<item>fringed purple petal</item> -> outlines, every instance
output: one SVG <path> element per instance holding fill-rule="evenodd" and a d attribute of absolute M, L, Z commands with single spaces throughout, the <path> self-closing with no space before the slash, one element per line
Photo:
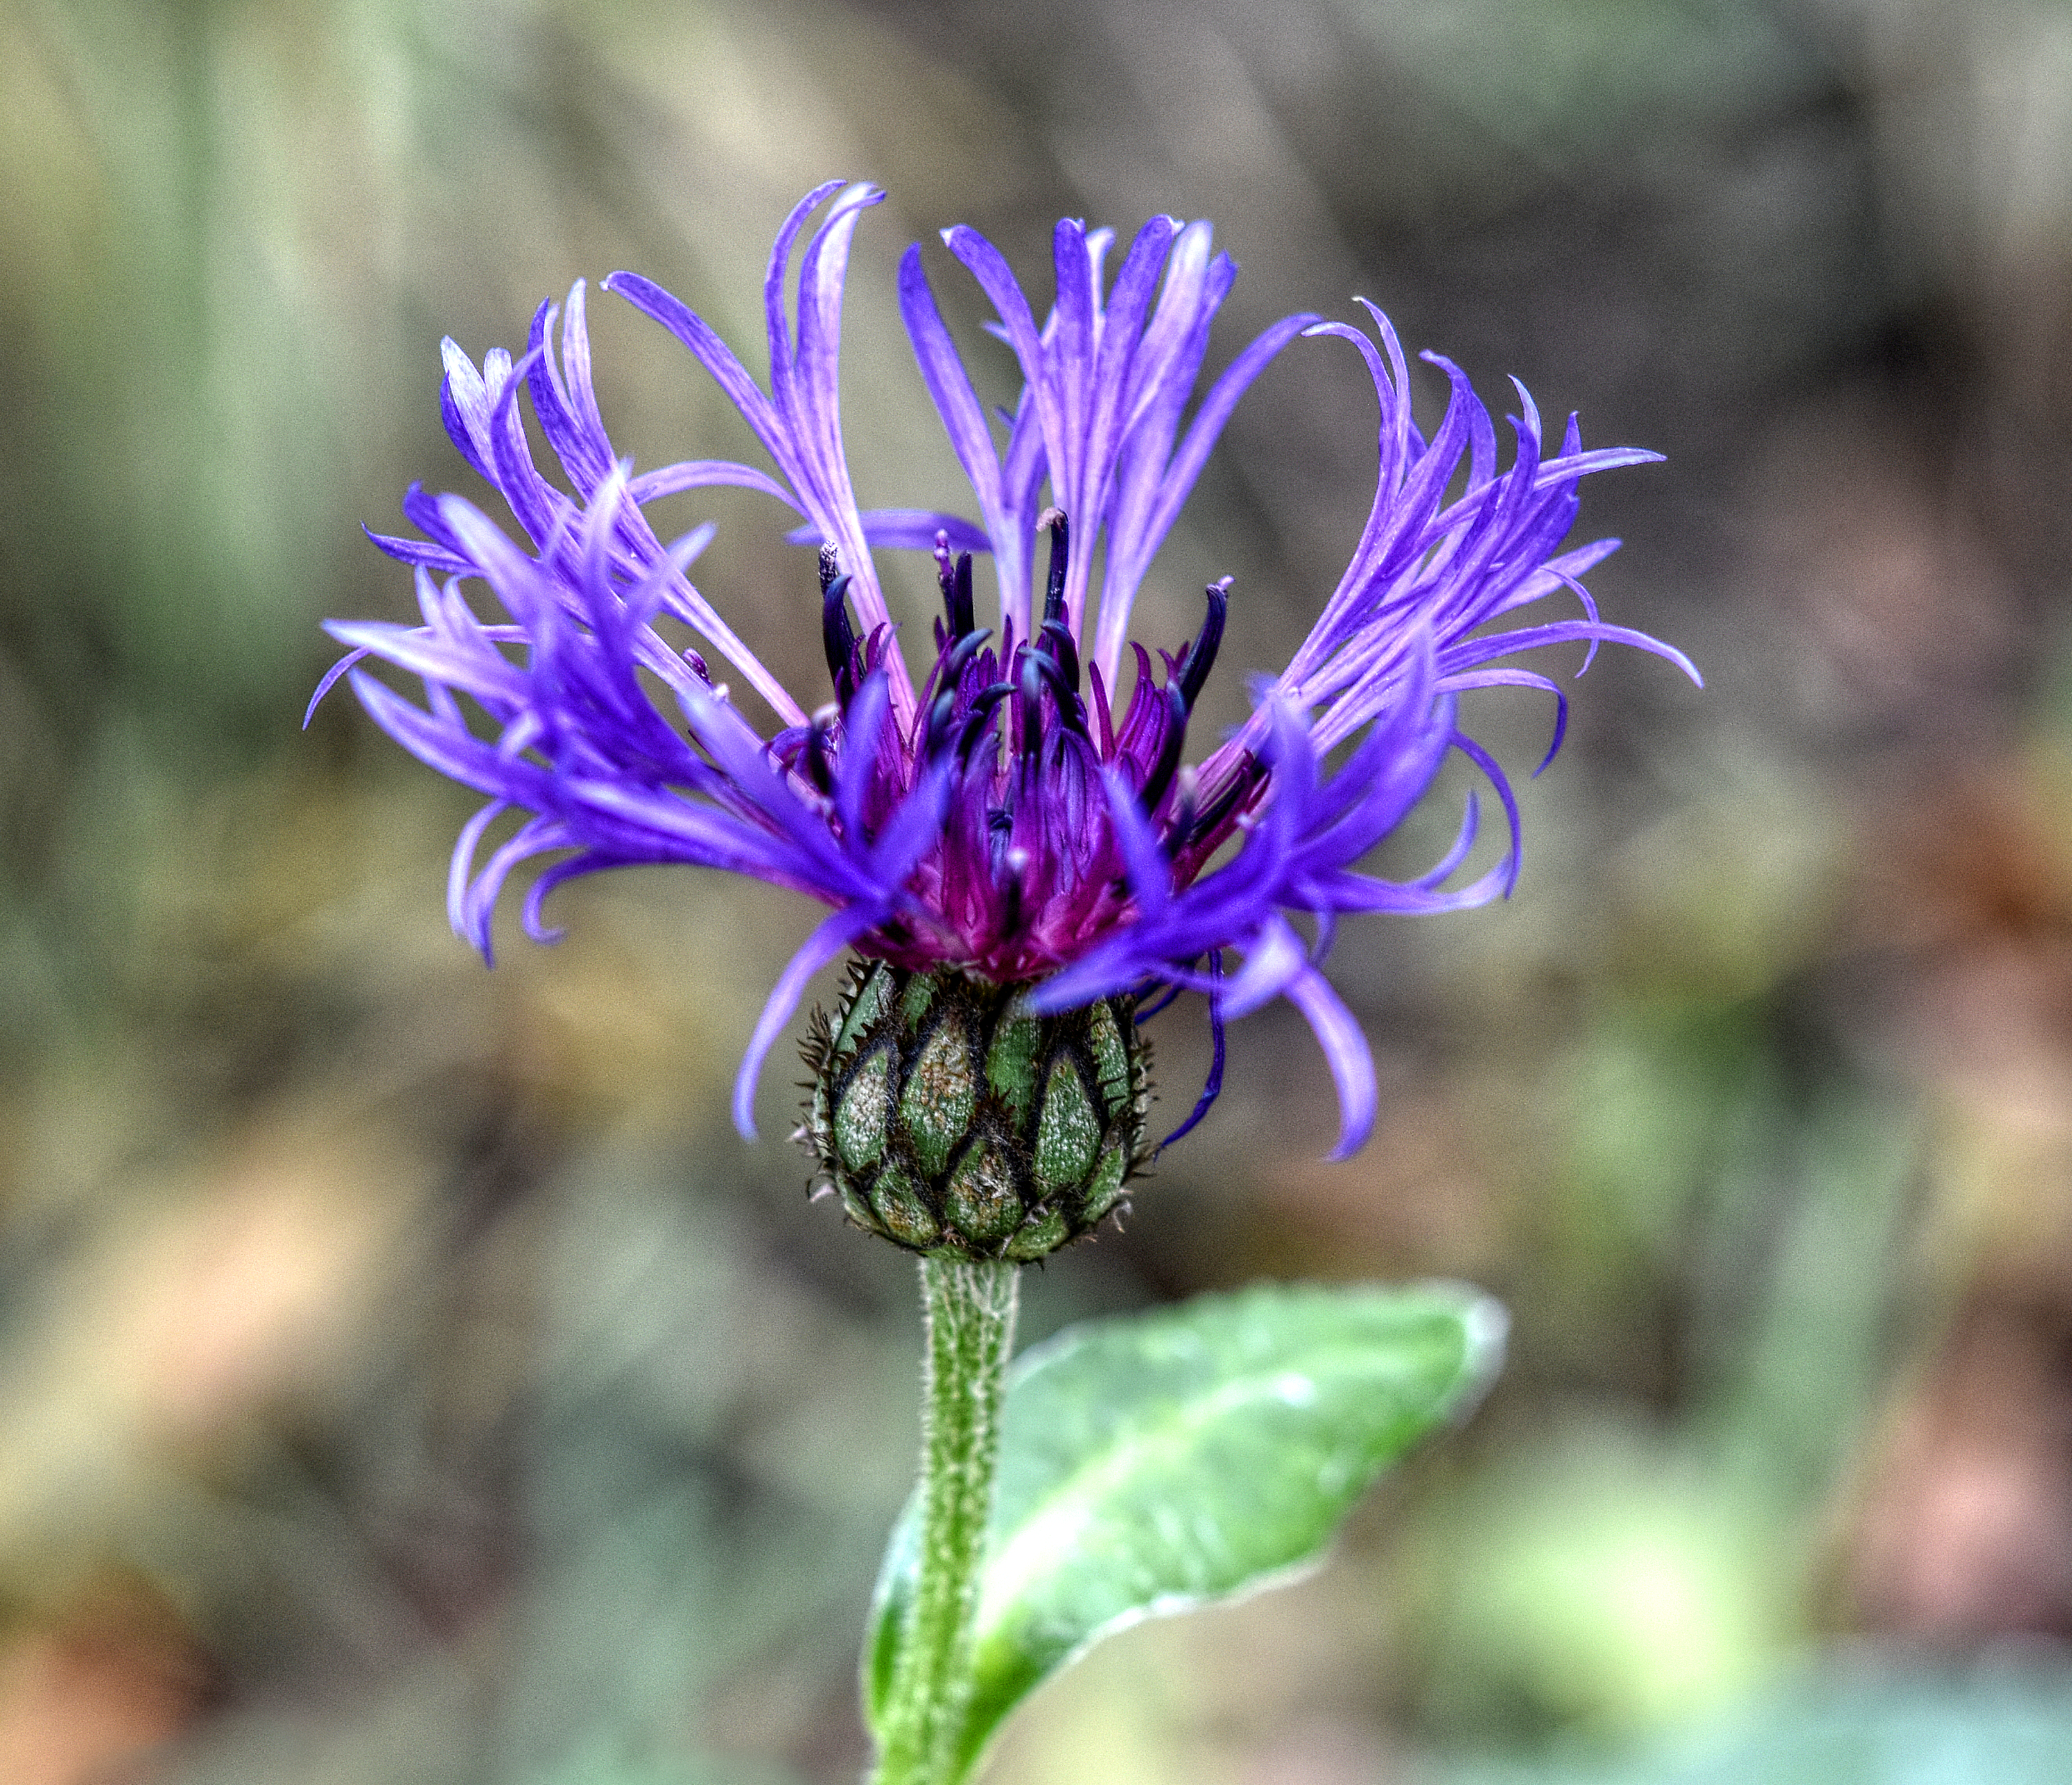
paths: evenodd
<path fill-rule="evenodd" d="M 735 1128 L 745 1140 L 756 1139 L 752 1105 L 763 1062 L 793 1015 L 812 976 L 840 957 L 875 923 L 878 914 L 869 907 L 852 907 L 835 912 L 823 921 L 792 958 L 771 990 L 753 1032 L 737 1072 L 732 1103 Z"/>
<path fill-rule="evenodd" d="M 542 909 L 547 898 L 560 886 L 574 878 L 618 866 L 632 865 L 626 859 L 606 856 L 594 851 L 587 851 L 577 856 L 549 864 L 534 878 L 521 906 L 521 925 L 529 939 L 545 947 L 559 942 L 565 932 L 560 927 L 546 924 Z"/>
<path fill-rule="evenodd" d="M 1471 738 L 1455 731 L 1453 743 L 1481 770 L 1498 797 L 1505 812 L 1509 828 L 1510 845 L 1505 859 L 1507 868 L 1503 878 L 1503 893 L 1507 898 L 1514 890 L 1522 863 L 1522 824 L 1515 795 L 1507 777 L 1492 756 Z"/>
<path fill-rule="evenodd" d="M 1372 1129 L 1378 1103 L 1378 1092 L 1371 1054 L 1358 1023 L 1320 972 L 1308 967 L 1290 981 L 1284 993 L 1309 1022 L 1331 1072 L 1341 1105 L 1341 1126 L 1337 1142 L 1328 1158 L 1336 1162 L 1350 1157 L 1364 1145 Z"/>
<path fill-rule="evenodd" d="M 754 468 L 725 460 L 683 461 L 632 478 L 628 490 L 635 501 L 642 503 L 694 489 L 718 487 L 741 488 L 766 494 L 796 509 L 801 505 L 784 485 Z"/>
<path fill-rule="evenodd" d="M 474 944 L 487 965 L 494 965 L 492 928 L 495 906 L 512 870 L 541 853 L 569 847 L 571 840 L 563 827 L 553 818 L 532 818 L 492 853 L 463 894 L 459 932 Z"/>
<path fill-rule="evenodd" d="M 1161 1142 L 1156 1152 L 1161 1153 L 1192 1131 L 1206 1115 L 1221 1093 L 1226 1061 L 1226 1024 L 1219 1003 L 1217 985 L 1222 976 L 1222 955 L 1220 950 L 1211 950 L 1208 956 L 1210 987 L 1207 993 L 1211 1043 L 1211 1060 L 1202 1091 L 1189 1115 Z"/>
<path fill-rule="evenodd" d="M 937 511 L 921 509 L 864 510 L 860 516 L 866 538 L 871 545 L 901 549 L 933 551 L 938 533 L 946 534 L 951 552 L 989 552 L 993 542 L 987 532 L 961 517 Z M 796 545 L 815 545 L 822 542 L 818 529 L 810 525 L 791 529 L 786 536 L 787 542 Z"/>
<path fill-rule="evenodd" d="M 507 801 L 492 800 L 466 822 L 457 838 L 450 859 L 447 902 L 449 922 L 456 934 L 470 940 L 467 925 L 467 893 L 472 878 L 474 859 L 482 838 L 492 824 L 509 808 Z M 491 959 L 487 949 L 483 950 L 486 962 Z"/>
<path fill-rule="evenodd" d="M 331 667 L 321 679 L 306 708 L 301 728 L 307 730 L 318 706 L 335 683 L 372 653 L 366 648 L 351 650 Z"/>
<path fill-rule="evenodd" d="M 413 566 L 452 573 L 465 573 L 472 568 L 466 559 L 439 546 L 406 538 L 378 534 L 362 526 L 362 532 L 371 542 L 387 555 Z"/>
<path fill-rule="evenodd" d="M 774 245 L 765 279 L 765 310 L 771 364 L 771 391 L 764 394 L 711 327 L 671 293 L 636 274 L 614 272 L 604 283 L 682 341 L 739 410 L 782 473 L 791 502 L 820 539 L 834 547 L 851 582 L 850 593 L 867 634 L 891 621 L 869 552 L 841 441 L 839 417 L 838 323 L 850 243 L 862 212 L 882 201 L 883 194 L 871 187 L 830 181 L 807 194 L 786 219 Z M 797 274 L 795 325 L 786 308 L 784 282 L 793 248 L 811 213 L 841 191 L 808 243 Z M 903 727 L 911 721 L 916 695 L 904 661 L 895 653 L 887 664 L 893 711 Z"/>
<path fill-rule="evenodd" d="M 1276 915 L 1268 918 L 1248 944 L 1246 956 L 1239 971 L 1228 980 L 1221 995 L 1221 1007 L 1226 1020 L 1238 1020 L 1281 995 L 1297 976 L 1309 969 L 1306 951 L 1286 921 Z"/>
<path fill-rule="evenodd" d="M 1066 218 L 1051 240 L 1055 300 L 1041 320 L 1000 252 L 965 228 L 943 238 L 991 302 L 1023 381 L 1011 410 L 984 406 L 938 311 L 917 247 L 900 262 L 899 306 L 924 382 L 976 498 L 979 522 L 925 508 L 858 509 L 840 427 L 839 326 L 853 235 L 877 190 L 831 181 L 805 196 L 777 231 L 763 280 L 766 384 L 693 309 L 635 274 L 605 282 L 682 343 L 743 417 L 771 467 L 690 458 L 640 473 L 612 447 L 595 397 L 582 282 L 535 312 L 522 356 L 442 348 L 442 415 L 459 452 L 507 503 L 522 540 L 463 499 L 411 488 L 402 510 L 422 538 L 368 537 L 415 569 L 420 623 L 329 622 L 346 651 L 311 702 L 347 677 L 372 719 L 407 751 L 486 798 L 455 843 L 447 897 L 454 928 L 491 958 L 495 910 L 511 874 L 543 857 L 519 909 L 527 934 L 549 941 L 543 901 L 566 880 L 619 866 L 669 861 L 749 875 L 832 908 L 772 989 L 743 1058 L 732 1114 L 748 1135 L 758 1073 L 814 973 L 846 950 L 1026 986 L 1031 1009 L 1056 1012 L 1111 994 L 1208 997 L 1214 1056 L 1201 1099 L 1164 1145 L 1189 1133 L 1221 1088 L 1226 1022 L 1285 997 L 1312 1027 L 1338 1088 L 1341 1158 L 1363 1142 L 1376 1119 L 1376 1073 L 1357 1024 L 1321 974 L 1343 913 L 1457 910 L 1508 893 L 1518 877 L 1523 826 L 1506 770 L 1460 726 L 1461 690 L 1520 688 L 1555 697 L 1550 762 L 1565 729 L 1568 698 L 1548 674 L 1510 660 L 1548 645 L 1633 645 L 1697 673 L 1672 646 L 1604 620 L 1583 580 L 1616 542 L 1566 545 L 1583 477 L 1654 459 L 1637 448 L 1585 449 L 1573 416 L 1555 441 L 1522 385 L 1505 437 L 1458 366 L 1429 354 L 1449 390 L 1429 441 L 1414 422 L 1409 362 L 1385 315 L 1366 303 L 1371 329 L 1291 316 L 1259 334 L 1201 395 L 1211 327 L 1236 274 L 1205 224 L 1153 217 L 1106 274 L 1116 236 Z M 1205 761 L 1185 764 L 1188 724 L 1222 639 L 1229 578 L 1214 583 L 1199 637 L 1153 656 L 1126 636 L 1135 595 L 1241 395 L 1281 351 L 1304 332 L 1351 343 L 1376 393 L 1376 496 L 1344 574 L 1287 669 L 1256 687 L 1253 716 Z M 820 620 L 835 703 L 809 716 L 688 579 L 711 525 L 662 545 L 644 505 L 721 486 L 772 496 L 800 518 L 791 539 L 833 548 Z M 1500 858 L 1465 884 L 1482 805 L 1470 792 L 1453 842 L 1421 875 L 1395 882 L 1360 867 L 1428 792 L 1450 748 L 1489 780 L 1509 831 Z M 942 594 L 920 702 L 871 562 L 872 547 L 932 552 Z M 777 715 L 766 738 L 707 668 L 707 647 Z M 1001 596 L 998 627 L 978 625 L 967 557 L 990 552 Z M 422 683 L 422 705 L 374 678 L 374 661 Z M 1048 550 L 1059 578 L 1039 610 L 1032 566 Z M 1046 490 L 1069 526 L 1043 537 Z M 1525 618 L 1573 598 L 1577 617 Z M 1125 649 L 1138 672 L 1122 706 Z M 487 848 L 507 811 L 517 828 Z"/>
<path fill-rule="evenodd" d="M 758 388 L 733 352 L 701 318 L 668 292 L 641 275 L 621 272 L 607 277 L 603 287 L 666 328 L 688 349 L 750 426 L 766 450 L 780 460 L 784 443 L 774 404 Z"/>
<path fill-rule="evenodd" d="M 1552 622 L 1475 638 L 1449 648 L 1444 660 L 1448 671 L 1545 645 L 1581 641 L 1620 643 L 1650 652 L 1675 664 L 1698 687 L 1703 688 L 1703 677 L 1688 656 L 1675 648 L 1635 629 L 1583 621 Z"/>
<path fill-rule="evenodd" d="M 939 313 L 916 242 L 907 248 L 899 265 L 898 286 L 901 315 L 924 380 L 957 458 L 991 526 L 1001 511 L 1000 464 L 991 430 L 966 372 Z"/>
<path fill-rule="evenodd" d="M 1120 516 L 1111 534 L 1101 598 L 1101 614 L 1093 657 L 1111 678 L 1118 668 L 1135 594 L 1152 558 L 1171 530 L 1239 399 L 1275 357 L 1316 320 L 1311 315 L 1300 314 L 1282 319 L 1259 335 L 1219 378 L 1203 402 L 1177 452 L 1161 469 L 1156 484 L 1142 512 Z"/>
<path fill-rule="evenodd" d="M 1567 694 L 1550 678 L 1535 672 L 1501 668 L 1480 670 L 1447 677 L 1443 685 L 1450 692 L 1480 688 L 1515 687 L 1540 690 L 1552 696 L 1555 702 L 1555 716 L 1548 748 L 1532 772 L 1535 779 L 1545 772 L 1558 755 L 1565 736 L 1570 706 Z"/>

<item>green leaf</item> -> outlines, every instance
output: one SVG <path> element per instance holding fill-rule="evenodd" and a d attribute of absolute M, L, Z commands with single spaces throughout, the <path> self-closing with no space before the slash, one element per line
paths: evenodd
<path fill-rule="evenodd" d="M 975 1631 L 975 1689 L 959 1750 L 960 1776 L 969 1769 L 1008 1712 L 1036 1685 L 1102 1637 L 1149 1617 L 1182 1612 L 1281 1578 L 1317 1557 L 1368 1484 L 1425 1434 L 1467 1409 L 1500 1364 L 1505 1317 L 1495 1302 L 1465 1287 L 1438 1285 L 1403 1289 L 1271 1285 L 1071 1328 L 1017 1360 L 1010 1375 L 998 1480 Z M 918 1504 L 910 1502 L 884 1558 L 866 1640 L 863 1676 L 866 1712 L 875 1728 L 886 1703 L 918 1552 Z"/>

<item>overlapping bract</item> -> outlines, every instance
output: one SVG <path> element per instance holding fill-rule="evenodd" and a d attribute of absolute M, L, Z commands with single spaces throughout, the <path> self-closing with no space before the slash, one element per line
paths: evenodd
<path fill-rule="evenodd" d="M 1510 464 L 1500 468 L 1495 426 L 1455 367 L 1447 412 L 1428 443 L 1410 419 L 1408 369 L 1394 334 L 1291 316 L 1246 346 L 1189 414 L 1214 318 L 1236 274 L 1205 225 L 1155 218 L 1137 233 L 1103 294 L 1110 233 L 1063 221 L 1053 239 L 1056 298 L 1041 322 L 996 249 L 967 228 L 944 238 L 992 302 L 1024 387 L 996 432 L 941 318 L 916 246 L 900 266 L 900 304 L 925 381 L 974 492 L 980 517 L 857 509 L 840 430 L 837 354 L 841 296 L 854 228 L 880 193 L 833 182 L 806 195 L 776 237 L 765 288 L 771 374 L 766 391 L 702 318 L 649 281 L 620 272 L 605 282 L 686 345 L 748 422 L 776 469 L 696 459 L 636 475 L 608 440 L 592 387 L 581 283 L 561 314 L 543 304 L 522 358 L 492 352 L 478 368 L 447 342 L 442 408 L 456 445 L 512 508 L 529 550 L 462 498 L 409 492 L 404 512 L 426 537 L 376 542 L 415 568 L 422 623 L 332 622 L 349 652 L 317 692 L 347 672 L 372 717 L 411 752 L 488 798 L 456 846 L 448 895 L 453 926 L 487 955 L 500 889 L 520 862 L 552 853 L 523 901 L 525 928 L 542 941 L 542 900 L 572 876 L 631 863 L 677 862 L 720 868 L 798 890 L 831 909 L 774 988 L 743 1059 L 734 1113 L 745 1132 L 759 1068 L 816 971 L 846 951 L 1032 986 L 1038 1008 L 1060 1011 L 1117 992 L 1206 992 L 1220 1042 L 1222 1021 L 1286 996 L 1316 1030 L 1341 1092 L 1340 1155 L 1361 1142 L 1374 1118 L 1374 1073 L 1360 1029 L 1318 970 L 1341 912 L 1455 909 L 1508 890 L 1519 864 L 1517 811 L 1502 769 L 1457 726 L 1455 696 L 1471 687 L 1532 686 L 1555 692 L 1557 748 L 1566 700 L 1544 676 L 1500 661 L 1544 643 L 1625 642 L 1690 665 L 1654 638 L 1601 622 L 1580 578 L 1615 542 L 1561 552 L 1584 474 L 1655 455 L 1581 450 L 1574 422 L 1550 458 L 1524 389 Z M 1221 641 L 1227 583 L 1211 587 L 1201 634 L 1155 664 L 1126 635 L 1133 596 L 1237 400 L 1272 358 L 1303 332 L 1352 342 L 1371 372 L 1381 410 L 1378 491 L 1358 548 L 1308 639 L 1240 730 L 1195 766 L 1182 766 L 1188 722 Z M 821 546 L 821 624 L 836 701 L 810 713 L 749 651 L 688 578 L 710 528 L 665 547 L 643 513 L 657 497 L 718 484 L 762 490 L 796 512 L 796 538 Z M 1503 858 L 1467 885 L 1450 885 L 1474 842 L 1473 802 L 1455 848 L 1420 878 L 1391 882 L 1356 866 L 1419 801 L 1450 749 L 1462 750 L 1491 781 L 1510 820 Z M 916 688 L 871 564 L 871 545 L 933 549 L 945 603 L 929 671 Z M 709 651 L 778 715 L 778 734 L 761 737 L 714 677 Z M 996 628 L 976 624 L 970 553 L 991 554 L 999 593 Z M 422 679 L 427 705 L 406 701 L 358 666 L 371 656 Z M 1504 628 L 1490 624 L 1566 590 L 1580 616 Z M 572 496 L 537 468 L 518 404 L 523 391 Z M 479 619 L 463 591 L 483 583 L 504 618 Z M 512 809 L 528 816 L 482 860 L 487 832 Z"/>

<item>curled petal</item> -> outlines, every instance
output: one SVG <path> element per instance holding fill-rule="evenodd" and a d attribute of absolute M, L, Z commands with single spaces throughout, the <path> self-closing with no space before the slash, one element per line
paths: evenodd
<path fill-rule="evenodd" d="M 450 924 L 457 934 L 471 940 L 467 919 L 467 893 L 472 878 L 473 861 L 482 839 L 495 820 L 510 808 L 506 801 L 493 800 L 479 810 L 462 828 L 452 853 L 447 886 L 447 908 Z M 490 950 L 485 946 L 482 950 L 486 962 L 490 961 Z"/>
<path fill-rule="evenodd" d="M 1226 1061 L 1226 1026 L 1216 988 L 1222 972 L 1221 951 L 1209 952 L 1209 979 L 1208 998 L 1211 1044 L 1211 1061 L 1202 1090 L 1189 1115 L 1159 1143 L 1160 1153 L 1192 1131 L 1201 1122 L 1220 1095 Z"/>
<path fill-rule="evenodd" d="M 1329 1157 L 1335 1161 L 1349 1158 L 1364 1145 L 1371 1131 L 1379 1101 L 1372 1058 L 1358 1022 L 1318 971 L 1306 967 L 1287 983 L 1284 994 L 1309 1022 L 1333 1075 L 1341 1108 L 1341 1126 L 1337 1142 Z"/>
<path fill-rule="evenodd" d="M 777 980 L 760 1016 L 736 1076 L 731 1110 L 736 1131 L 746 1140 L 756 1138 L 753 1118 L 753 1100 L 762 1064 L 792 1017 L 812 976 L 841 956 L 875 922 L 876 913 L 864 906 L 838 911 L 822 921 L 794 956 Z"/>
<path fill-rule="evenodd" d="M 1268 918 L 1251 944 L 1241 969 L 1228 981 L 1221 998 L 1221 1008 L 1226 1021 L 1240 1018 L 1283 994 L 1295 978 L 1309 969 L 1306 952 L 1286 921 L 1277 915 Z"/>

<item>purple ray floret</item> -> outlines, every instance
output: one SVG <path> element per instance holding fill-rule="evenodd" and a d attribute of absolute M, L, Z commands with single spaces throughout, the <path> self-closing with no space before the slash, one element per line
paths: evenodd
<path fill-rule="evenodd" d="M 1341 1094 L 1340 1157 L 1365 1140 L 1376 1099 L 1366 1042 L 1320 968 L 1341 912 L 1456 910 L 1509 892 L 1520 859 L 1517 808 L 1505 770 L 1459 726 L 1457 695 L 1475 687 L 1530 687 L 1554 693 L 1558 750 L 1567 698 L 1545 674 L 1506 661 L 1536 646 L 1626 642 L 1697 672 L 1672 647 L 1601 620 L 1581 578 L 1617 542 L 1565 548 L 1585 474 L 1656 458 L 1635 449 L 1584 451 L 1573 418 L 1553 452 L 1523 387 L 1506 466 L 1492 420 L 1457 368 L 1434 356 L 1451 398 L 1429 442 L 1412 422 L 1407 362 L 1386 318 L 1367 305 L 1375 332 L 1297 314 L 1252 340 L 1196 400 L 1212 321 L 1236 273 L 1204 223 L 1152 218 L 1105 277 L 1112 233 L 1061 221 L 1052 241 L 1056 298 L 1041 319 L 995 246 L 961 227 L 943 238 L 992 305 L 1023 382 L 1013 407 L 989 413 L 938 311 L 918 244 L 901 262 L 898 299 L 922 377 L 971 486 L 978 516 L 857 508 L 840 424 L 837 353 L 843 279 L 856 225 L 881 193 L 833 182 L 807 194 L 778 232 L 766 281 L 766 388 L 696 312 L 637 275 L 604 282 L 679 339 L 750 424 L 770 467 L 695 458 L 637 474 L 607 438 L 592 380 L 582 284 L 536 316 L 525 354 L 471 359 L 447 341 L 442 408 L 455 445 L 510 508 L 524 544 L 463 498 L 410 490 L 402 508 L 422 537 L 374 539 L 414 569 L 422 623 L 328 622 L 347 652 L 317 692 L 347 675 L 372 718 L 409 752 L 487 799 L 457 842 L 448 884 L 452 925 L 489 958 L 494 909 L 513 869 L 547 855 L 522 904 L 527 933 L 547 942 L 542 902 L 563 881 L 606 868 L 668 862 L 720 868 L 798 891 L 831 909 L 772 990 L 736 1080 L 735 1120 L 746 1134 L 759 1068 L 818 970 L 847 952 L 1029 987 L 1036 1010 L 1062 1011 L 1109 996 L 1204 992 L 1219 1039 L 1224 1022 L 1285 997 L 1317 1034 Z M 1201 760 L 1188 761 L 1189 720 L 1221 648 L 1230 583 L 1210 587 L 1198 634 L 1154 658 L 1127 633 L 1134 596 L 1239 398 L 1276 354 L 1301 334 L 1346 341 L 1363 357 L 1380 405 L 1378 489 L 1355 554 L 1294 661 L 1261 689 L 1252 718 Z M 819 548 L 819 620 L 833 699 L 802 704 L 751 652 L 689 578 L 711 527 L 665 545 L 645 513 L 656 498 L 718 485 L 760 490 L 793 511 L 793 538 Z M 1359 866 L 1420 799 L 1453 750 L 1487 778 L 1509 822 L 1500 858 L 1462 884 L 1476 828 L 1472 798 L 1455 847 L 1415 879 L 1388 881 Z M 931 652 L 910 667 L 871 561 L 871 548 L 932 551 L 942 601 Z M 422 680 L 426 704 L 406 700 L 362 667 L 376 658 Z M 736 705 L 721 674 L 732 674 L 776 717 L 767 736 Z M 972 576 L 975 554 L 991 557 L 995 591 L 982 626 Z M 562 478 L 541 471 L 520 406 L 522 392 Z M 1525 614 L 1564 593 L 1576 604 L 1564 618 Z"/>

